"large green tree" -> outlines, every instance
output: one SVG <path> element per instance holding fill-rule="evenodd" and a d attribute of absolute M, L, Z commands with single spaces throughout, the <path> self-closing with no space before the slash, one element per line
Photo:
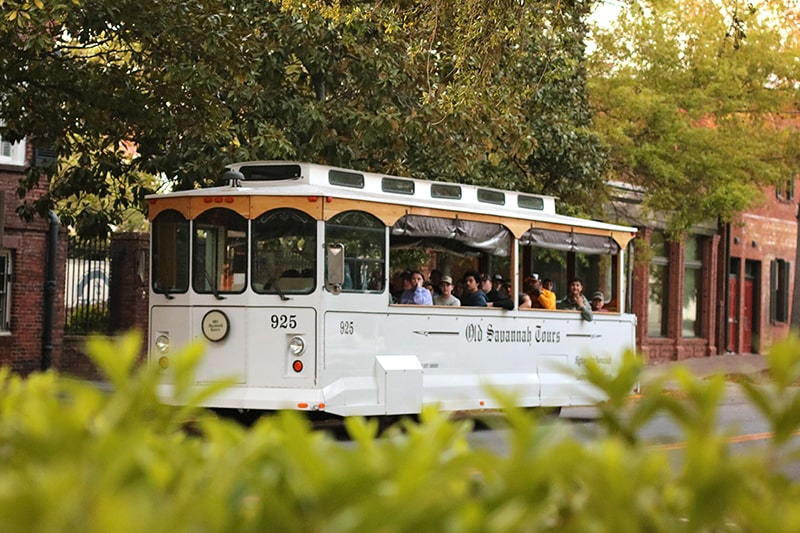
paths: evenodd
<path fill-rule="evenodd" d="M 58 155 L 57 164 L 32 167 L 20 189 L 22 195 L 39 179 L 49 179 L 51 193 L 22 207 L 23 216 L 45 211 L 59 202 L 67 222 L 84 229 L 104 229 L 153 187 L 140 179 L 143 172 L 174 188 L 189 188 L 213 182 L 228 162 L 253 159 L 296 159 L 441 180 L 458 180 L 560 195 L 575 212 L 600 188 L 605 155 L 598 137 L 591 130 L 585 90 L 583 46 L 588 3 L 545 0 L 342 2 L 315 2 L 244 0 L 232 3 L 215 0 L 141 3 L 128 0 L 0 0 L 0 112 L 3 138 L 30 137 L 36 145 L 52 147 Z M 113 197 L 100 208 L 86 197 Z"/>
<path fill-rule="evenodd" d="M 698 222 L 720 220 L 726 222 L 761 198 L 763 185 L 784 183 L 798 172 L 800 137 L 798 133 L 798 84 L 800 80 L 800 31 L 796 10 L 777 0 L 750 3 L 740 0 L 634 0 L 627 3 L 614 23 L 594 28 L 593 40 L 596 45 L 589 62 L 589 85 L 596 126 L 610 150 L 610 178 L 636 185 L 643 194 L 644 210 L 666 216 L 668 228 L 677 236 Z"/>

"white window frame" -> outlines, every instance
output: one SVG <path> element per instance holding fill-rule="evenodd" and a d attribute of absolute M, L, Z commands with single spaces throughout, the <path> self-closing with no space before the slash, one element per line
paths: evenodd
<path fill-rule="evenodd" d="M 20 141 L 15 143 L 11 143 L 3 140 L 2 135 L 0 135 L 0 164 L 5 164 L 23 166 L 25 165 L 26 144 L 25 140 Z"/>
<path fill-rule="evenodd" d="M 0 335 L 6 334 L 10 333 L 10 318 L 12 278 L 13 271 L 12 256 L 11 251 L 0 249 Z"/>

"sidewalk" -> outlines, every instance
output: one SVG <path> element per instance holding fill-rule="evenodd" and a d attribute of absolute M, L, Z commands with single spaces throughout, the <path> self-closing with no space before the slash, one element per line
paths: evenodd
<path fill-rule="evenodd" d="M 738 374 L 757 374 L 768 368 L 766 357 L 758 354 L 725 354 L 723 355 L 714 355 L 706 357 L 694 358 L 658 364 L 649 365 L 645 370 L 643 375 L 644 381 L 657 377 L 677 366 L 684 366 L 700 379 L 718 373 L 725 375 Z"/>

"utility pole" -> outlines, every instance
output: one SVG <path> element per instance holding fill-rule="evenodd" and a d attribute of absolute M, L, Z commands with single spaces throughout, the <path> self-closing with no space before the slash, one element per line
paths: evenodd
<path fill-rule="evenodd" d="M 797 226 L 796 245 L 794 265 L 794 272 L 793 279 L 794 279 L 791 304 L 791 315 L 790 322 L 791 330 L 796 332 L 800 331 L 800 279 L 798 265 L 800 265 L 800 204 L 798 204 L 797 219 Z"/>

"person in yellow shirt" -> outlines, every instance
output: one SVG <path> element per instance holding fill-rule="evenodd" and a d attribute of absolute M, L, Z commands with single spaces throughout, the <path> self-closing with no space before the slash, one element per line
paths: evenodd
<path fill-rule="evenodd" d="M 556 309 L 556 294 L 551 290 L 552 286 L 552 281 L 546 279 L 543 283 L 538 274 L 533 273 L 532 276 L 526 279 L 526 290 L 532 302 L 534 308 L 545 309 L 551 310 Z M 544 283 L 550 283 L 549 288 L 544 288 Z"/>
<path fill-rule="evenodd" d="M 540 294 L 537 300 L 543 309 L 556 309 L 556 294 L 552 291 L 553 283 L 551 279 L 546 279 L 541 283 Z"/>

